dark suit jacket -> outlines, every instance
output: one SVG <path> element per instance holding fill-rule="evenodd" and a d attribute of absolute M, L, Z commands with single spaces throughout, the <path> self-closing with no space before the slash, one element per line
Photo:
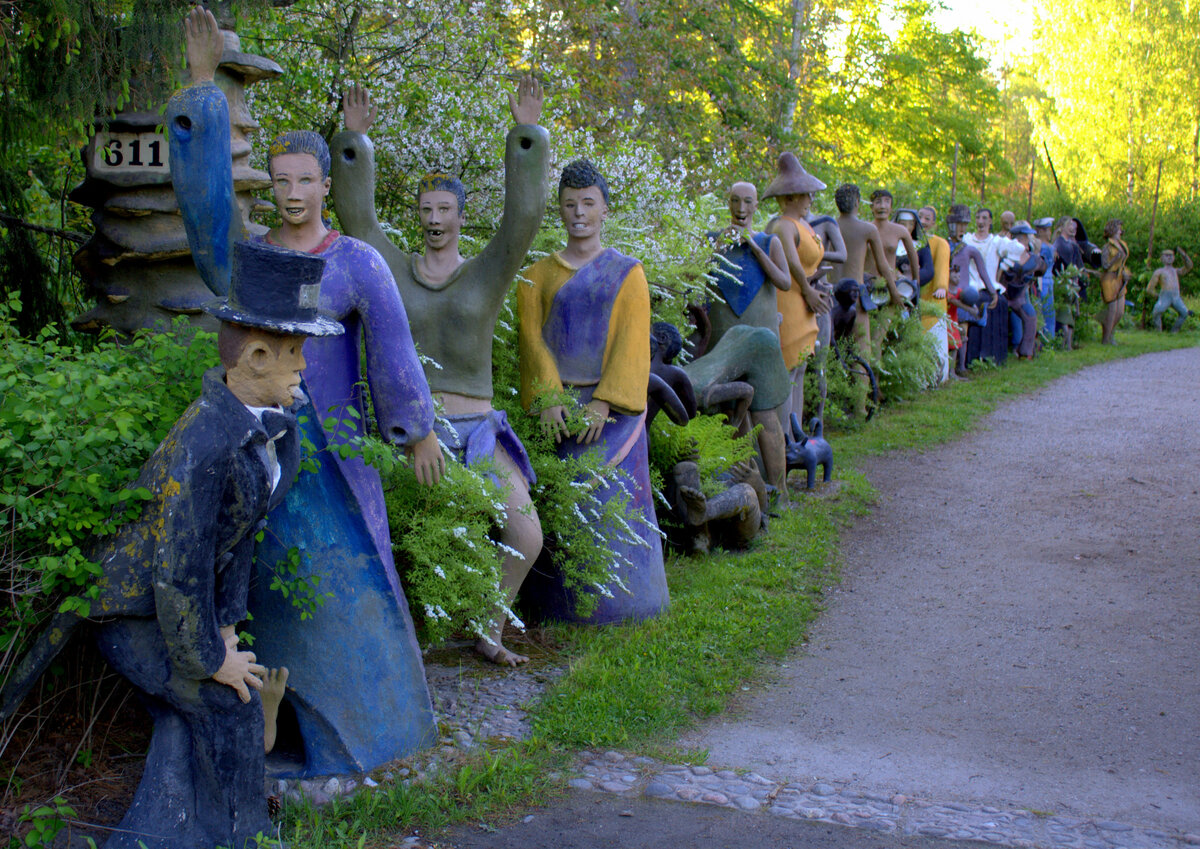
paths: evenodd
<path fill-rule="evenodd" d="M 140 516 L 120 527 L 113 536 L 103 539 L 94 558 L 104 569 L 99 596 L 91 605 L 91 618 L 106 619 L 121 616 L 156 617 L 177 675 L 198 679 L 210 677 L 223 663 L 226 651 L 218 628 L 244 620 L 255 533 L 262 528 L 267 511 L 279 503 L 295 478 L 299 463 L 299 443 L 294 416 L 268 413 L 264 416 L 275 432 L 286 431 L 275 443 L 282 478 L 272 494 L 265 459 L 269 435 L 263 425 L 225 386 L 223 368 L 213 368 L 204 375 L 202 394 L 183 414 L 141 470 L 136 485 L 151 492 Z"/>

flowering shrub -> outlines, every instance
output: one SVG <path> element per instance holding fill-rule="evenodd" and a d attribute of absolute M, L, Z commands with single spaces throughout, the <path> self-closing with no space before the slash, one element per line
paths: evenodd
<path fill-rule="evenodd" d="M 37 623 L 59 605 L 87 615 L 89 591 L 101 569 L 86 557 L 90 536 L 111 534 L 120 523 L 134 517 L 150 493 L 144 489 L 128 490 L 143 462 L 198 393 L 203 372 L 217 360 L 213 335 L 178 325 L 171 333 L 139 334 L 123 345 L 104 337 L 91 348 L 58 341 L 57 329 L 49 325 L 32 339 L 21 338 L 13 329 L 20 304 L 14 297 L 0 309 L 0 501 L 0 521 L 5 529 L 0 541 L 0 588 L 8 597 L 0 618 L 0 649 L 18 648 L 5 656 L 6 664 L 20 655 L 20 645 Z M 0 667 L 0 679 L 9 671 Z"/>

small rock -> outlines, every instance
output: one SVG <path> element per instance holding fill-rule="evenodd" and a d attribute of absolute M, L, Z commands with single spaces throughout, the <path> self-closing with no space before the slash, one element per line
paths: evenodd
<path fill-rule="evenodd" d="M 898 806 L 902 806 L 907 802 L 907 798 L 902 794 L 895 794 L 891 799 L 891 804 Z"/>
<path fill-rule="evenodd" d="M 761 806 L 761 802 L 753 796 L 745 795 L 735 797 L 734 801 L 738 808 L 748 811 L 758 810 Z"/>
<path fill-rule="evenodd" d="M 832 814 L 830 818 L 832 821 L 842 824 L 851 824 L 853 821 L 851 817 L 847 814 L 839 811 Z"/>
<path fill-rule="evenodd" d="M 575 778 L 568 781 L 568 786 L 574 789 L 583 790 L 593 790 L 594 788 L 591 782 L 586 779 L 580 778 Z"/>
<path fill-rule="evenodd" d="M 746 781 L 757 784 L 769 786 L 774 784 L 774 782 L 754 772 L 750 772 L 744 777 Z"/>
<path fill-rule="evenodd" d="M 617 815 L 624 817 L 633 817 L 635 813 L 631 810 L 623 810 Z"/>
<path fill-rule="evenodd" d="M 472 736 L 466 731 L 459 730 L 459 731 L 454 732 L 453 737 L 455 744 L 462 748 L 470 748 L 473 742 Z"/>
<path fill-rule="evenodd" d="M 949 833 L 948 829 L 936 826 L 928 825 L 919 828 L 917 831 L 921 836 L 942 837 Z"/>
<path fill-rule="evenodd" d="M 837 792 L 836 788 L 826 783 L 817 783 L 812 787 L 810 792 L 818 796 L 831 796 L 836 794 Z"/>
<path fill-rule="evenodd" d="M 700 797 L 702 801 L 714 804 L 725 805 L 729 803 L 729 800 L 727 796 L 721 793 L 715 792 L 707 792 Z"/>
<path fill-rule="evenodd" d="M 534 815 L 528 815 L 523 818 L 522 822 L 528 824 L 534 820 Z"/>
<path fill-rule="evenodd" d="M 624 756 L 620 752 L 614 751 L 608 751 L 603 756 L 606 761 L 613 762 L 620 762 L 624 760 Z"/>
<path fill-rule="evenodd" d="M 711 768 L 704 766 L 692 766 L 690 772 L 696 776 L 706 776 L 714 774 Z"/>
<path fill-rule="evenodd" d="M 1189 845 L 1200 845 L 1200 833 L 1187 833 L 1183 838 L 1185 843 Z"/>
<path fill-rule="evenodd" d="M 369 776 L 365 776 L 363 780 L 364 786 L 373 788 L 378 786 L 378 782 Z"/>
<path fill-rule="evenodd" d="M 401 767 L 397 772 L 398 775 L 403 778 L 407 777 L 411 774 L 411 770 L 406 767 Z M 386 775 L 389 779 L 392 777 L 390 773 Z"/>
<path fill-rule="evenodd" d="M 737 773 L 732 770 L 721 770 L 716 773 L 717 776 L 726 780 L 734 780 L 739 777 Z"/>
<path fill-rule="evenodd" d="M 656 797 L 666 797 L 672 795 L 674 790 L 671 786 L 661 781 L 656 781 L 652 780 L 646 787 L 644 791 L 645 795 Z"/>
<path fill-rule="evenodd" d="M 685 801 L 695 801 L 699 796 L 701 791 L 693 787 L 686 786 L 678 788 L 675 792 L 677 797 Z"/>
<path fill-rule="evenodd" d="M 352 794 L 358 785 L 357 781 L 353 779 L 346 779 L 342 785 L 341 791 L 342 795 L 347 795 Z"/>
<path fill-rule="evenodd" d="M 338 795 L 340 791 L 340 783 L 337 777 L 331 777 L 322 785 L 321 790 L 330 797 Z"/>
<path fill-rule="evenodd" d="M 958 803 L 946 803 L 944 807 L 957 812 L 972 812 L 972 807 Z"/>
<path fill-rule="evenodd" d="M 627 784 L 631 784 L 635 783 L 637 779 L 636 776 L 627 774 L 621 776 L 620 779 L 621 782 Z"/>
<path fill-rule="evenodd" d="M 1127 824 L 1113 821 L 1099 821 L 1094 824 L 1099 828 L 1107 831 L 1120 832 L 1127 832 L 1132 830 L 1132 826 Z"/>
<path fill-rule="evenodd" d="M 621 783 L 610 781 L 606 781 L 601 783 L 601 789 L 613 793 L 624 793 L 629 789 L 627 785 Z"/>
<path fill-rule="evenodd" d="M 654 759 L 647 757 L 643 756 L 639 756 L 633 760 L 634 763 L 640 765 L 654 765 L 655 763 Z"/>

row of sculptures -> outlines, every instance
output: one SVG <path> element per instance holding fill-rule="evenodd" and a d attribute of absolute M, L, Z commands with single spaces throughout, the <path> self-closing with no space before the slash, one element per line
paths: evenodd
<path fill-rule="evenodd" d="M 602 242 L 610 194 L 604 176 L 587 160 L 572 161 L 560 174 L 556 202 L 567 235 L 564 248 L 521 270 L 547 205 L 548 133 L 538 125 L 544 97 L 537 81 L 525 76 L 509 100 L 514 122 L 506 140 L 504 211 L 494 237 L 471 259 L 459 252 L 467 196 L 458 178 L 437 172 L 422 179 L 416 199 L 424 250 L 406 254 L 387 237 L 376 216 L 374 152 L 368 134 L 377 114 L 368 92 L 356 86 L 344 100 L 345 130 L 328 143 L 315 132 L 285 132 L 269 146 L 269 178 L 280 223 L 268 231 L 250 225 L 246 175 L 239 173 L 246 123 L 218 69 L 238 60 L 210 11 L 195 6 L 184 21 L 190 83 L 168 103 L 169 171 L 190 254 L 212 298 L 201 308 L 219 322 L 219 364 L 205 375 L 202 391 L 144 466 L 137 484 L 155 493 L 140 517 L 100 543 L 95 555 L 105 572 L 91 613 L 102 653 L 138 690 L 155 723 L 145 770 L 130 811 L 106 843 L 110 847 L 244 847 L 271 830 L 263 789 L 269 752 L 274 775 L 308 776 L 364 772 L 433 743 L 437 733 L 414 628 L 395 568 L 380 475 L 360 459 L 326 451 L 317 469 L 299 471 L 299 445 L 306 440 L 321 450 L 364 432 L 368 400 L 382 438 L 405 449 L 420 483 L 436 487 L 449 462 L 489 461 L 506 494 L 502 585 L 505 601 L 475 649 L 499 665 L 527 660 L 503 644 L 506 611 L 519 593 L 546 618 L 579 619 L 559 573 L 530 575 L 543 547 L 543 531 L 530 494 L 536 476 L 513 426 L 492 404 L 492 343 L 503 302 L 517 277 L 521 403 L 554 438 L 562 458 L 593 451 L 624 475 L 596 497 L 625 496 L 642 520 L 609 535 L 614 582 L 585 621 L 595 624 L 644 619 L 666 611 L 669 597 L 649 475 L 647 424 L 660 409 L 680 423 L 701 410 L 722 411 L 742 435 L 757 427 L 758 461 L 732 468 L 720 495 L 706 497 L 694 458 L 681 458 L 667 482 L 667 497 L 693 548 L 743 544 L 764 524 L 770 491 L 785 506 L 790 468 L 830 476 L 833 454 L 816 421 L 802 431 L 804 363 L 827 348 L 838 319 L 866 345 L 879 344 L 881 315 L 865 279 L 878 277 L 894 305 L 905 301 L 896 253 L 908 257 L 910 279 L 922 279 L 910 227 L 858 220 L 856 187 L 838 189 L 839 220 L 812 214 L 812 195 L 825 187 L 787 153 L 762 197 L 778 199 L 780 213 L 761 234 L 752 229 L 759 198 L 754 184 L 739 181 L 729 189 L 729 228 L 714 234 L 713 296 L 688 362 L 675 364 L 685 342 L 676 327 L 651 323 L 650 291 L 641 263 Z M 73 613 L 55 616 L 4 688 L 0 713 L 10 714 L 82 622 Z M 333 599 L 306 618 L 270 586 L 271 570 L 294 548 L 302 553 L 302 576 L 318 576 Z M 255 652 L 241 648 L 235 628 L 253 613 Z M 849 282 L 853 290 L 839 310 L 825 276 Z M 330 229 L 322 209 L 331 194 L 345 234 Z M 335 434 L 318 424 L 331 415 L 341 422 Z M 974 255 L 952 266 L 963 279 Z"/>

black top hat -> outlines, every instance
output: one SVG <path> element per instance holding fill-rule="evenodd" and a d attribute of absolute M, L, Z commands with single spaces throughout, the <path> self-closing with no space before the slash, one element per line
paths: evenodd
<path fill-rule="evenodd" d="M 205 305 L 205 311 L 222 321 L 266 330 L 284 335 L 329 336 L 344 334 L 344 328 L 339 322 L 318 312 L 317 307 L 325 260 L 318 256 L 275 246 L 262 242 L 243 241 L 234 246 L 231 283 L 228 297 L 215 300 Z"/>

